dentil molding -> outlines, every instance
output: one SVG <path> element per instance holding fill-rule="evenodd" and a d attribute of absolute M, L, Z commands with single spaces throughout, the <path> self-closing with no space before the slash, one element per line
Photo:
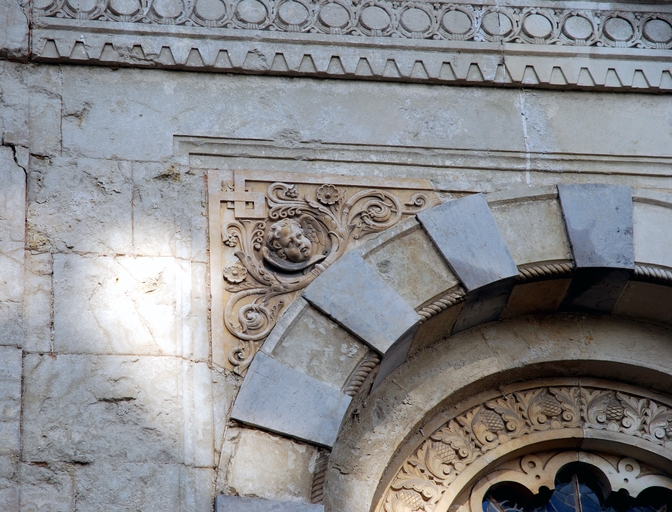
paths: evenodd
<path fill-rule="evenodd" d="M 539 0 L 510 2 L 503 6 L 496 2 L 465 1 L 305 0 L 39 0 L 33 3 L 32 53 L 35 60 L 280 75 L 355 78 L 382 80 L 568 88 L 633 89 L 663 91 L 672 89 L 672 7 L 667 2 L 635 3 L 611 3 Z"/>

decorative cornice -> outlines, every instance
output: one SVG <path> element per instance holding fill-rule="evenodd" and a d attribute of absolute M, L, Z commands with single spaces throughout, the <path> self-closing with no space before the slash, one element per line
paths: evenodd
<path fill-rule="evenodd" d="M 672 90 L 672 69 L 669 63 L 672 44 L 672 7 L 660 5 L 653 10 L 641 5 L 620 4 L 617 9 L 601 9 L 605 4 L 586 2 L 522 2 L 515 6 L 500 6 L 471 2 L 360 1 L 330 0 L 198 0 L 181 3 L 164 0 L 92 1 L 46 0 L 34 7 L 33 55 L 36 60 L 267 74 L 341 77 L 447 83 L 467 83 L 584 88 Z"/>
<path fill-rule="evenodd" d="M 538 433 L 545 433 L 544 439 L 549 439 L 563 437 L 562 432 L 570 429 L 579 435 L 592 430 L 591 438 L 599 438 L 602 431 L 611 440 L 615 433 L 632 438 L 631 443 L 657 452 L 672 449 L 672 408 L 658 397 L 617 390 L 607 384 L 603 386 L 552 386 L 521 390 L 495 398 L 475 407 L 447 422 L 427 437 L 409 458 L 403 463 L 386 492 L 377 510 L 387 512 L 434 512 L 439 502 L 443 511 L 451 504 L 443 500 L 444 495 L 456 496 L 461 491 L 450 486 L 461 486 L 466 483 L 460 475 L 468 473 L 471 465 L 487 462 L 489 452 L 503 454 L 508 443 L 517 450 Z"/>

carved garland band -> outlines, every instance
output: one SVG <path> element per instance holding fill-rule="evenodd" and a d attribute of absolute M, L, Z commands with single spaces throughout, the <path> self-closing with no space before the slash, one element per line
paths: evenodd
<path fill-rule="evenodd" d="M 477 474 L 476 469 L 488 464 L 487 460 L 506 454 L 507 446 L 523 446 L 522 438 L 531 439 L 546 432 L 545 439 L 561 438 L 574 435 L 582 437 L 585 431 L 604 432 L 605 437 L 616 435 L 633 437 L 632 444 L 649 445 L 652 452 L 672 451 L 672 407 L 658 399 L 640 396 L 629 391 L 614 391 L 610 383 L 603 386 L 553 386 L 522 390 L 490 400 L 449 421 L 427 437 L 396 473 L 376 510 L 380 512 L 445 512 Z"/>

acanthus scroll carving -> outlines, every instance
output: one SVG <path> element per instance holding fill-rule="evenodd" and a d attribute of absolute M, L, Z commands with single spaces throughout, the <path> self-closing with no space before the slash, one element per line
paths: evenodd
<path fill-rule="evenodd" d="M 672 451 L 672 407 L 655 399 L 602 388 L 571 386 L 558 386 L 523 390 L 488 401 L 449 421 L 429 436 L 403 464 L 385 493 L 379 512 L 435 512 L 437 505 L 461 473 L 492 450 L 509 442 L 533 433 L 574 428 L 618 433 L 630 436 Z"/>
<path fill-rule="evenodd" d="M 247 191 L 240 183 L 235 186 L 224 182 L 222 198 L 235 213 L 235 219 L 223 222 L 221 235 L 224 251 L 234 254 L 235 263 L 229 258 L 223 269 L 222 278 L 229 296 L 223 314 L 225 328 L 239 341 L 228 353 L 228 360 L 236 373 L 242 373 L 249 365 L 254 355 L 275 325 L 280 314 L 296 295 L 354 244 L 371 234 L 380 232 L 396 224 L 405 216 L 412 215 L 438 202 L 433 193 L 363 188 L 352 189 L 327 183 L 309 186 L 283 182 L 272 182 L 263 196 L 267 211 L 264 215 L 260 206 L 261 195 Z"/>

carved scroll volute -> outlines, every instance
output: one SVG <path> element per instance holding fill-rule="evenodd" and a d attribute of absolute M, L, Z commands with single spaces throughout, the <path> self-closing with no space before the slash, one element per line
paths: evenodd
<path fill-rule="evenodd" d="M 236 373 L 243 373 L 263 341 L 271 331 L 284 307 L 305 287 L 355 243 L 370 234 L 380 232 L 394 225 L 405 216 L 412 215 L 439 202 L 435 197 L 421 192 L 405 191 L 398 193 L 407 196 L 405 202 L 396 194 L 386 190 L 372 189 L 355 190 L 350 197 L 348 188 L 329 184 L 306 186 L 276 182 L 269 185 L 264 196 L 266 213 L 262 215 L 260 205 L 255 202 L 249 218 L 244 218 L 247 211 L 236 203 L 235 220 L 225 222 L 222 227 L 223 250 L 230 253 L 222 276 L 229 296 L 224 309 L 224 326 L 239 342 L 227 356 Z M 245 202 L 242 192 L 237 195 L 232 186 L 224 184 L 230 193 L 226 197 L 232 201 Z M 231 254 L 235 255 L 235 262 L 231 263 Z"/>

